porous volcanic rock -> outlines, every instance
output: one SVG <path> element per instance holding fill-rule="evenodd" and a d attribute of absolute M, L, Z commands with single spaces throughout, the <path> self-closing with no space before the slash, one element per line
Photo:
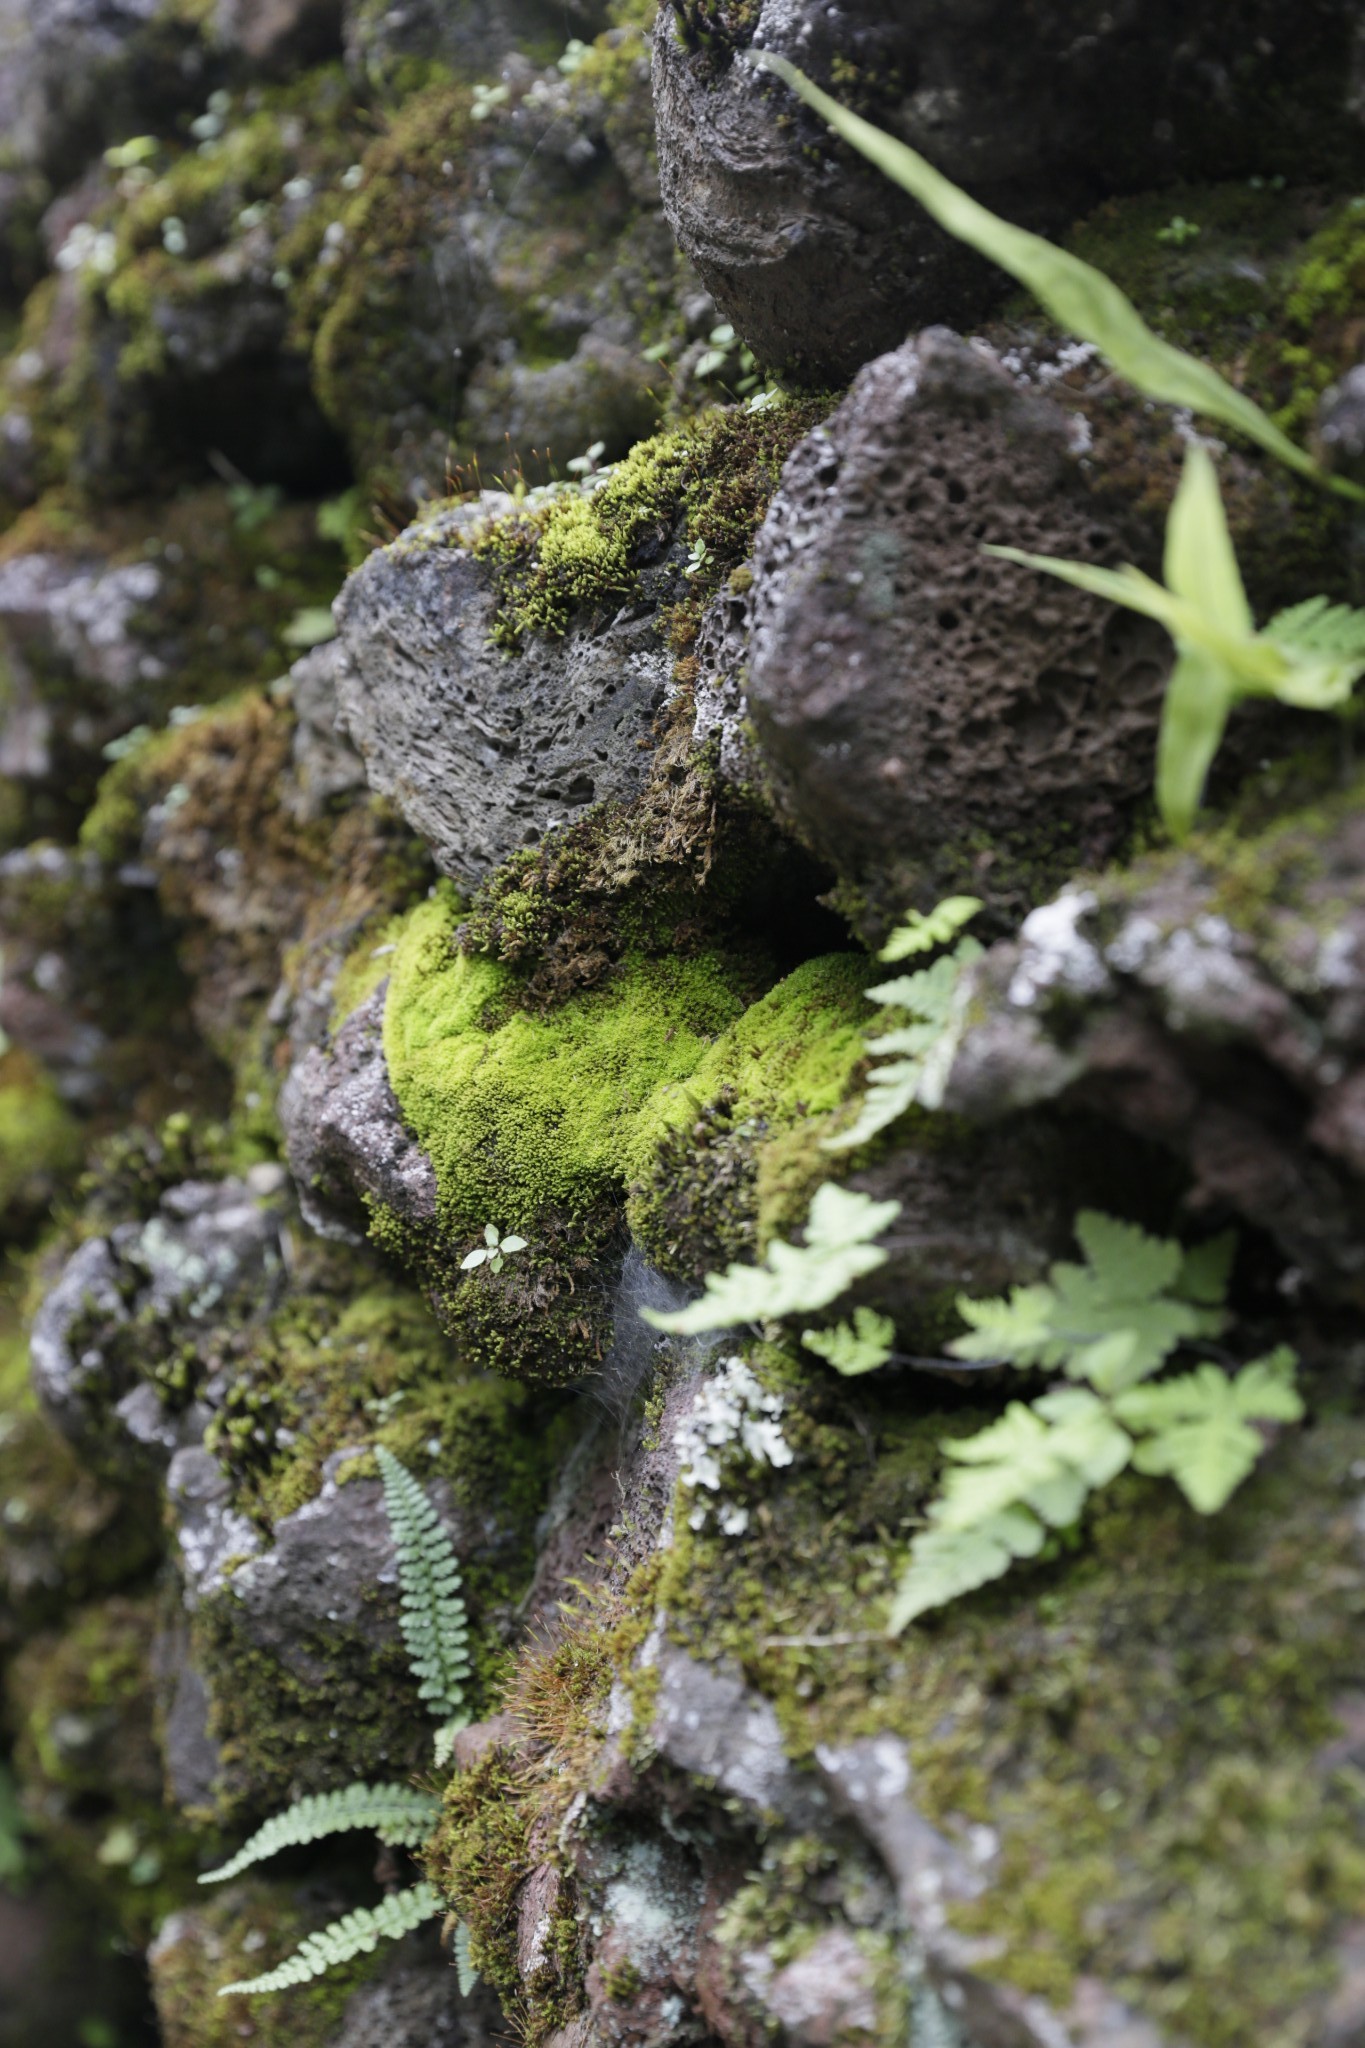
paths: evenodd
<path fill-rule="evenodd" d="M 634 796 L 645 780 L 651 730 L 673 667 L 652 613 L 625 609 L 605 623 L 574 624 L 561 642 L 536 636 L 510 658 L 489 641 L 497 606 L 488 572 L 458 541 L 469 515 L 459 509 L 414 527 L 388 548 L 378 551 L 348 580 L 335 609 L 347 659 L 337 684 L 342 718 L 364 759 L 371 786 L 392 799 L 446 875 L 471 886 L 507 855 L 602 799 Z"/>
<path fill-rule="evenodd" d="M 679 242 L 734 325 L 762 360 L 816 383 L 838 381 L 924 323 L 975 321 L 1005 294 L 1006 279 L 935 226 L 910 198 L 846 148 L 776 80 L 744 61 L 749 49 L 779 52 L 1006 217 L 1055 233 L 1105 196 L 1193 178 L 1335 170 L 1365 151 L 1357 91 L 1360 63 L 1354 9 L 1344 0 L 1256 0 L 1244 5 L 1107 5 L 1105 0 L 1067 0 L 1038 14 L 979 0 L 911 0 L 896 9 L 868 0 L 831 9 L 808 0 L 774 0 L 747 8 L 679 0 L 661 7 L 655 33 L 655 94 L 664 203 Z"/>
<path fill-rule="evenodd" d="M 1153 561 L 1157 538 L 1145 522 L 1096 492 L 1083 464 L 1089 422 L 1006 368 L 990 350 L 934 328 L 864 369 L 841 408 L 792 453 L 755 548 L 747 703 L 780 813 L 856 889 L 874 879 L 884 897 L 926 901 L 965 885 L 1002 897 L 1019 888 L 1018 862 L 1037 868 L 1069 840 L 1095 859 L 1111 850 L 1150 783 L 1162 687 L 1171 659 L 1161 628 L 1029 572 L 982 556 L 991 541 L 1088 561 Z"/>

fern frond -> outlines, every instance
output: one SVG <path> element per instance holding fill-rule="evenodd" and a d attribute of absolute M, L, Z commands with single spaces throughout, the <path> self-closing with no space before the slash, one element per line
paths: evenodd
<path fill-rule="evenodd" d="M 984 906 L 981 900 L 971 896 L 955 896 L 943 900 L 928 914 L 911 911 L 903 924 L 894 931 L 878 956 L 884 963 L 896 962 L 950 943 Z"/>
<path fill-rule="evenodd" d="M 218 1996 L 272 1993 L 304 1983 L 361 1954 L 372 1953 L 381 1940 L 401 1938 L 444 1910 L 440 1895 L 432 1884 L 424 1884 L 387 1896 L 376 1909 L 357 1909 L 309 1937 L 275 1969 L 253 1979 L 233 1982 L 219 1990 Z"/>
<path fill-rule="evenodd" d="M 397 1555 L 401 1593 L 400 1622 L 412 1674 L 418 1682 L 419 1696 L 438 1720 L 450 1721 L 460 1709 L 470 1669 L 467 1611 L 460 1590 L 461 1581 L 454 1550 L 423 1488 L 387 1448 L 379 1445 L 376 1454 Z"/>
<path fill-rule="evenodd" d="M 462 1997 L 469 1997 L 479 1981 L 479 1974 L 472 1961 L 470 1928 L 462 1920 L 456 1927 L 453 1946 L 459 1991 Z"/>
<path fill-rule="evenodd" d="M 1316 596 L 1278 613 L 1264 629 L 1266 637 L 1295 652 L 1351 659 L 1365 658 L 1365 612 L 1343 604 L 1334 604 L 1324 596 Z"/>
<path fill-rule="evenodd" d="M 200 1876 L 199 1883 L 221 1883 L 284 1849 L 309 1843 L 327 1836 L 356 1829 L 372 1829 L 389 1846 L 417 1847 L 431 1831 L 439 1814 L 439 1802 L 402 1784 L 354 1784 L 335 1792 L 307 1796 L 265 1822 L 226 1864 Z"/>

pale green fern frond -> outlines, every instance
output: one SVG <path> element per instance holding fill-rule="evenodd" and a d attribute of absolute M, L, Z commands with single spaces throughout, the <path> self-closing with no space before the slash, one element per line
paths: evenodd
<path fill-rule="evenodd" d="M 866 1306 L 855 1309 L 852 1323 L 844 1321 L 827 1330 L 805 1330 L 801 1341 L 806 1348 L 822 1358 L 844 1377 L 858 1376 L 879 1368 L 892 1357 L 896 1329 L 892 1320 Z"/>
<path fill-rule="evenodd" d="M 1187 1254 L 1176 1241 L 1153 1238 L 1134 1225 L 1087 1210 L 1076 1219 L 1076 1232 L 1086 1263 L 1059 1262 L 1050 1269 L 1048 1282 L 1015 1288 L 1007 1301 L 976 1301 L 961 1296 L 956 1306 L 971 1329 L 948 1348 L 964 1361 L 1009 1363 L 1024 1369 L 1057 1368 L 1107 1394 L 1115 1394 L 1158 1371 L 1178 1344 L 1196 1337 L 1218 1335 L 1227 1319 L 1221 1305 L 1226 1288 L 1231 1247 L 1226 1237 Z"/>
<path fill-rule="evenodd" d="M 404 1785 L 384 1783 L 371 1786 L 358 1782 L 338 1791 L 305 1797 L 264 1823 L 226 1864 L 200 1876 L 200 1883 L 223 1882 L 286 1848 L 307 1844 L 334 1834 L 359 1829 L 372 1830 L 390 1846 L 414 1847 L 425 1841 L 439 1814 L 439 1801 Z"/>
<path fill-rule="evenodd" d="M 1291 651 L 1332 656 L 1348 660 L 1365 659 L 1365 611 L 1332 602 L 1324 596 L 1317 596 L 1280 612 L 1264 627 L 1265 636 Z"/>
<path fill-rule="evenodd" d="M 376 1908 L 355 1910 L 311 1936 L 278 1967 L 256 1978 L 233 1982 L 219 1990 L 219 1996 L 273 1993 L 302 1984 L 362 1954 L 372 1953 L 381 1941 L 401 1938 L 444 1911 L 440 1895 L 432 1885 L 426 1883 L 389 1895 Z"/>
<path fill-rule="evenodd" d="M 459 1990 L 462 1997 L 469 1997 L 479 1981 L 479 1973 L 473 1963 L 471 1949 L 471 1934 L 467 1923 L 460 1921 L 456 1927 L 453 1944 L 455 1965 Z"/>
<path fill-rule="evenodd" d="M 866 990 L 868 1000 L 908 1013 L 909 1024 L 867 1040 L 867 1050 L 884 1062 L 870 1072 L 863 1107 L 855 1124 L 846 1132 L 823 1142 L 829 1151 L 853 1150 L 887 1127 L 916 1104 L 931 1110 L 940 1106 L 948 1073 L 964 1022 L 962 970 L 984 951 L 976 940 L 966 936 L 954 949 L 927 967 Z"/>
<path fill-rule="evenodd" d="M 912 1561 L 897 1590 L 888 1621 L 888 1632 L 895 1635 L 924 1613 L 944 1605 L 1004 1575 L 1015 1561 L 1036 1557 L 1046 1540 L 1046 1530 L 1026 1509 L 1011 1508 L 966 1531 L 953 1531 L 931 1526 L 916 1539 L 912 1552 Z"/>
<path fill-rule="evenodd" d="M 1128 1427 L 1153 1433 L 1137 1447 L 1133 1460 L 1136 1470 L 1171 1477 L 1198 1512 L 1216 1513 L 1251 1472 L 1266 1445 L 1258 1424 L 1299 1422 L 1305 1409 L 1292 1383 L 1295 1355 L 1284 1346 L 1247 1366 L 1234 1378 L 1207 1362 L 1181 1378 L 1133 1389 L 1115 1402 L 1115 1412 Z"/>
<path fill-rule="evenodd" d="M 827 1307 L 857 1279 L 885 1264 L 888 1253 L 872 1241 L 900 1214 L 899 1202 L 877 1202 L 863 1194 L 827 1182 L 815 1193 L 807 1218 L 804 1247 L 774 1239 L 761 1266 L 730 1265 L 724 1274 L 708 1274 L 703 1295 L 683 1310 L 667 1313 L 644 1308 L 639 1312 L 650 1325 L 675 1334 L 697 1334 L 749 1322 L 774 1320 Z"/>
<path fill-rule="evenodd" d="M 929 913 L 911 911 L 906 919 L 892 934 L 878 956 L 884 963 L 893 963 L 951 943 L 984 906 L 981 900 L 970 896 L 957 896 L 944 899 Z"/>
<path fill-rule="evenodd" d="M 1047 1282 L 1014 1289 L 1008 1301 L 958 1300 L 970 1332 L 949 1347 L 960 1359 L 1059 1370 L 1088 1385 L 1056 1387 L 1029 1402 L 1011 1401 L 1000 1418 L 972 1436 L 943 1443 L 948 1465 L 893 1602 L 888 1627 L 895 1634 L 918 1616 L 1002 1575 L 1016 1558 L 1037 1556 L 1051 1530 L 1074 1527 L 1091 1495 L 1127 1468 L 1172 1478 L 1199 1513 L 1215 1513 L 1251 1472 L 1266 1445 L 1265 1426 L 1300 1421 L 1305 1410 L 1292 1382 L 1296 1357 L 1284 1346 L 1233 1376 L 1209 1362 L 1164 1383 L 1153 1379 L 1179 1346 L 1222 1331 L 1234 1244 L 1226 1235 L 1189 1250 L 1098 1212 L 1083 1212 L 1075 1226 L 1086 1262 L 1055 1264 Z"/>
<path fill-rule="evenodd" d="M 422 1486 L 384 1445 L 375 1450 L 396 1550 L 401 1591 L 400 1622 L 411 1670 L 419 1685 L 419 1695 L 437 1718 L 446 1723 L 458 1717 L 470 1668 L 467 1612 L 460 1590 L 461 1581 L 454 1550 Z"/>

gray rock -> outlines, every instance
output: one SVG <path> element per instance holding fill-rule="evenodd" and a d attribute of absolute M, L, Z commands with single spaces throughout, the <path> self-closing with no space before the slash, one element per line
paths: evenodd
<path fill-rule="evenodd" d="M 793 2048 L 852 2048 L 862 2040 L 870 2044 L 879 2039 L 879 2016 L 874 1967 L 860 1949 L 853 1931 L 831 1926 L 794 1960 L 773 1971 L 762 1985 L 762 2004 L 784 2030 L 783 2037 Z"/>
<path fill-rule="evenodd" d="M 31 1339 L 33 1381 L 47 1414 L 66 1436 L 88 1446 L 108 1437 L 152 1452 L 159 1461 L 201 1433 L 207 1417 L 193 1405 L 173 1417 L 160 1410 L 153 1388 L 134 1380 L 106 1352 L 115 1336 L 135 1318 L 203 1328 L 245 1295 L 266 1303 L 281 1269 L 278 1219 L 245 1180 L 229 1179 L 218 1183 L 188 1182 L 169 1191 L 146 1225 L 121 1225 L 107 1237 L 90 1238 L 69 1259 L 35 1315 Z"/>
<path fill-rule="evenodd" d="M 289 699 L 297 719 L 293 747 L 293 787 L 282 792 L 283 801 L 294 815 L 305 821 L 321 818 L 337 800 L 365 786 L 365 766 L 338 727 L 338 680 L 345 654 L 335 640 L 307 652 L 289 671 Z"/>
<path fill-rule="evenodd" d="M 653 719 L 663 700 L 672 665 L 652 615 L 623 611 L 607 622 L 575 623 L 562 642 L 534 638 L 511 657 L 489 644 L 496 606 L 486 570 L 458 544 L 459 516 L 439 515 L 375 554 L 348 580 L 335 607 L 347 662 L 337 684 L 345 727 L 364 758 L 371 786 L 390 798 L 429 847 L 440 870 L 468 886 L 504 858 L 596 801 L 633 796 L 643 782 Z"/>
<path fill-rule="evenodd" d="M 768 1701 L 750 1689 L 737 1670 L 698 1662 L 679 1649 L 665 1648 L 657 1659 L 658 1688 L 649 1735 L 660 1756 L 675 1768 L 711 1782 L 718 1791 L 740 1802 L 758 1819 L 783 1821 L 796 1828 L 816 1826 L 829 1812 L 818 1784 L 796 1773 L 787 1755 L 775 1711 Z"/>
<path fill-rule="evenodd" d="M 356 1243 L 364 1241 L 368 1213 L 363 1198 L 367 1194 L 421 1228 L 435 1224 L 436 1182 L 432 1164 L 404 1123 L 387 1074 L 382 1037 L 387 980 L 344 1022 L 328 1052 L 312 1046 L 292 1068 L 279 1098 L 278 1112 L 304 1218 L 323 1235 Z"/>
<path fill-rule="evenodd" d="M 1238 851 L 1239 873 L 1283 876 L 1272 897 L 1241 921 L 1229 907 L 1216 851 L 1189 852 L 1068 890 L 1029 916 L 1017 940 L 995 947 L 971 971 L 970 1019 L 949 1075 L 944 1107 L 988 1124 L 1042 1102 L 1082 1108 L 1174 1153 L 1190 1172 L 1192 1208 L 1240 1214 L 1270 1236 L 1290 1266 L 1281 1283 L 1291 1295 L 1304 1280 L 1339 1300 L 1365 1301 L 1365 830 L 1350 798 L 1323 815 L 1290 818 Z M 1296 868 L 1294 849 L 1310 844 L 1312 858 Z"/>
<path fill-rule="evenodd" d="M 1324 393 L 1319 403 L 1316 424 L 1315 441 L 1319 458 L 1329 468 L 1358 482 L 1365 479 L 1365 367 L 1365 363 L 1356 366 Z"/>
<path fill-rule="evenodd" d="M 782 816 L 857 889 L 869 884 L 890 911 L 967 887 L 1012 904 L 1021 894 L 1013 860 L 1028 846 L 1034 871 L 1070 839 L 1095 858 L 1113 846 L 1149 788 L 1162 686 L 1170 665 L 1169 641 L 1158 627 L 1021 568 L 982 559 L 981 544 L 994 541 L 1086 561 L 1152 560 L 1156 535 L 1095 492 L 1081 459 L 1089 441 L 1088 422 L 1007 369 L 990 350 L 935 328 L 862 370 L 844 404 L 792 452 L 755 547 L 747 699 L 759 747 Z"/>
<path fill-rule="evenodd" d="M 818 382 L 838 383 L 919 325 L 974 322 L 1010 288 L 1005 278 L 934 226 L 910 198 L 844 146 L 771 75 L 753 72 L 741 55 L 749 46 L 783 53 L 878 124 L 893 131 L 1003 216 L 1055 234 L 1101 197 L 1178 180 L 1286 171 L 1298 179 L 1362 160 L 1359 59 L 1350 0 L 1326 0 L 1308 13 L 1284 0 L 1231 10 L 1214 0 L 1133 9 L 1082 0 L 1038 18 L 988 0 L 851 1 L 834 12 L 813 0 L 768 0 L 752 10 L 708 10 L 688 3 L 662 6 L 655 31 L 655 92 L 664 201 L 677 238 L 722 309 L 763 361 Z"/>
<path fill-rule="evenodd" d="M 482 80 L 497 75 L 501 62 L 519 50 L 574 35 L 591 36 L 603 26 L 603 8 L 593 0 L 569 0 L 559 7 L 542 0 L 345 0 L 345 44 L 348 63 L 372 88 L 383 91 L 415 61 L 442 65 L 458 76 Z"/>

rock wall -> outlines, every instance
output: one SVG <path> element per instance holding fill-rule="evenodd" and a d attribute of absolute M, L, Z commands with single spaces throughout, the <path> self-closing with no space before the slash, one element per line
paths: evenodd
<path fill-rule="evenodd" d="M 1351 724 L 1263 701 L 1236 709 L 1193 837 L 1168 843 L 1152 795 L 1172 643 L 1155 622 L 982 553 L 991 544 L 1160 575 L 1164 525 L 1198 421 L 1142 397 L 960 247 L 747 59 L 777 50 L 1008 216 L 1060 237 L 1347 478 L 1360 455 L 1365 43 L 1349 6 L 779 6 L 772 0 L 518 0 L 0 0 L 0 2048 L 492 2048 L 1357 2048 L 1365 2034 L 1365 846 Z M 894 1593 L 965 1440 L 1078 1392 L 1040 1342 L 1027 1380 L 965 1334 L 963 1304 L 1065 1288 L 1084 1211 L 1193 1247 L 1230 1232 L 1226 1277 L 1102 1312 L 1208 1338 L 1205 1373 L 1294 1352 L 1300 1417 L 1236 1416 L 1240 1485 L 1216 1514 L 1136 1466 L 1063 1511 L 1040 1478 L 1036 1555 L 891 1633 Z M 1234 440 L 1211 444 L 1252 609 L 1365 600 L 1359 507 Z M 442 1749 L 411 1659 L 411 1596 L 385 1496 L 386 1452 L 410 1472 L 459 1566 L 469 1671 Z M 877 1244 L 821 1313 L 774 1297 L 726 1330 L 662 1333 L 719 1272 L 813 1259 L 822 1183 L 877 1206 Z M 268 1816 L 354 1784 L 398 1783 L 430 1802 L 411 1839 L 338 1832 L 199 1889 Z M 334 1921 L 426 1881 L 430 1923 L 291 1989 L 219 1997 Z M 898 999 L 875 957 L 908 914 L 973 897 L 973 938 Z M 863 1114 L 896 1053 L 928 1057 L 879 1130 Z M 802 1340 L 836 1316 L 882 1363 Z"/>

